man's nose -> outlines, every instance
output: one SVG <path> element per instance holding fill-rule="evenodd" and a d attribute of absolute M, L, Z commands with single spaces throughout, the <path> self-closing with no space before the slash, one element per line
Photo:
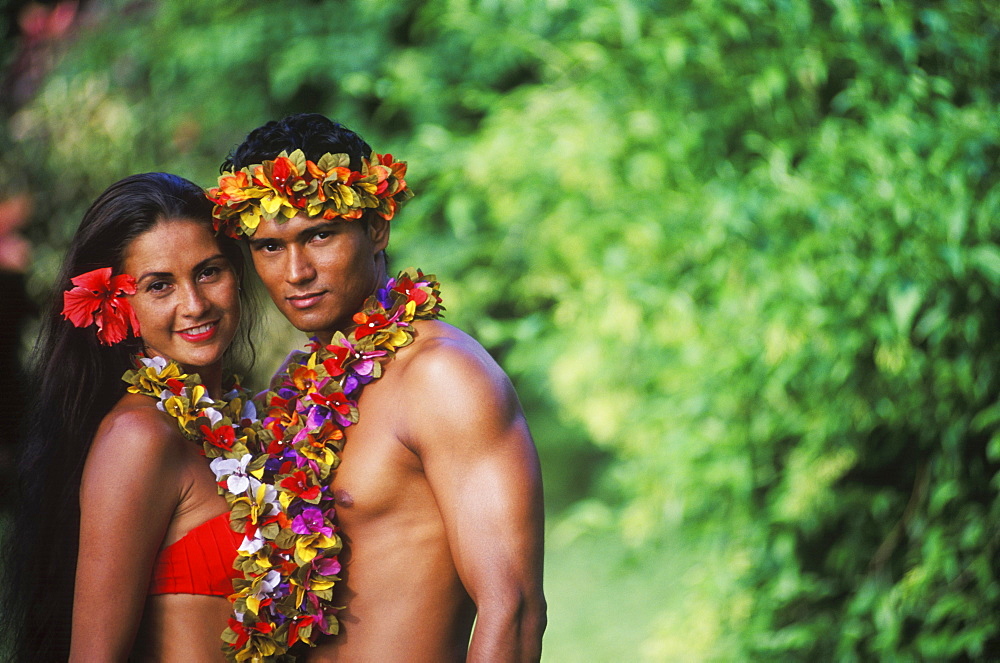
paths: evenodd
<path fill-rule="evenodd" d="M 316 275 L 315 269 L 307 253 L 302 249 L 293 245 L 288 248 L 288 260 L 286 279 L 290 284 L 296 285 L 300 285 L 308 283 L 315 279 Z"/>

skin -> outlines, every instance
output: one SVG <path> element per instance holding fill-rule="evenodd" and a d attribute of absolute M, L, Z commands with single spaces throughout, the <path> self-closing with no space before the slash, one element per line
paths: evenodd
<path fill-rule="evenodd" d="M 224 661 L 219 639 L 232 609 L 226 597 L 175 594 L 146 596 L 157 553 L 203 522 L 229 510 L 224 498 L 217 493 L 213 475 L 198 446 L 182 437 L 173 418 L 155 408 L 155 399 L 127 393 L 101 422 L 86 461 L 80 489 L 81 525 L 70 661 Z M 137 279 L 137 292 L 131 299 L 148 353 L 177 360 L 187 372 L 199 372 L 213 397 L 221 394 L 221 356 L 231 342 L 239 322 L 238 281 L 206 224 L 184 219 L 160 222 L 127 246 L 123 270 Z M 193 336 L 188 331 L 211 324 L 216 331 Z"/>
<path fill-rule="evenodd" d="M 366 229 L 360 222 L 328 221 L 298 216 L 286 222 L 263 221 L 249 244 L 254 265 L 275 305 L 296 328 L 328 342 L 335 329 L 342 329 L 353 323 L 351 319 L 366 297 L 373 292 L 379 277 L 376 256 L 388 243 L 389 232 L 387 223 L 373 224 Z"/>
<path fill-rule="evenodd" d="M 478 343 L 458 329 L 439 321 L 416 322 L 417 339 L 385 366 L 383 377 L 366 386 L 358 402 L 360 422 L 349 428 L 341 462 L 332 485 L 344 544 L 342 581 L 335 587 L 335 604 L 347 606 L 339 614 L 342 632 L 299 654 L 309 661 L 538 661 L 545 624 L 545 602 L 542 591 L 543 520 L 541 482 L 536 451 L 514 390 L 505 374 Z M 350 317 L 386 278 L 382 253 L 389 240 L 389 223 L 377 218 L 368 224 L 296 217 L 284 223 L 262 222 L 250 245 L 256 269 L 276 304 L 296 327 L 323 340 L 351 325 Z M 326 292 L 303 308 L 293 306 L 294 296 Z"/>

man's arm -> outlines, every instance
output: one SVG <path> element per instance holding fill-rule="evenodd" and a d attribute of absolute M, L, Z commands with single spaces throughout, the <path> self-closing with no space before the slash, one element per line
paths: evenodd
<path fill-rule="evenodd" d="M 538 457 L 515 393 L 506 375 L 476 342 L 459 332 L 446 337 L 430 339 L 407 372 L 407 394 L 434 394 L 433 400 L 421 399 L 410 420 L 411 446 L 419 456 L 442 515 L 454 561 L 463 584 L 477 606 L 477 620 L 469 652 L 468 661 L 539 661 L 546 608 L 542 589 L 543 515 L 541 479 Z"/>

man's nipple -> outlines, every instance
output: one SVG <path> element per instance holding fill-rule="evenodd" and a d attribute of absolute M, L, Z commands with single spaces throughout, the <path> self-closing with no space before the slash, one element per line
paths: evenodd
<path fill-rule="evenodd" d="M 353 497 L 346 490 L 340 489 L 336 489 L 334 492 L 335 504 L 341 507 L 351 507 L 354 503 Z"/>

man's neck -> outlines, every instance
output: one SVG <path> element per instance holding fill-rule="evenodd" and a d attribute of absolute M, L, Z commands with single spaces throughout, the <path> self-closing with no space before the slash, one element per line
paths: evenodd
<path fill-rule="evenodd" d="M 307 334 L 315 338 L 324 344 L 329 344 L 335 333 L 339 331 L 346 336 L 351 328 L 354 326 L 353 315 L 358 312 L 362 311 L 365 303 L 369 297 L 376 294 L 379 288 L 383 287 L 388 280 L 386 269 L 386 265 L 383 254 L 379 254 L 376 260 L 376 277 L 374 286 L 368 294 L 359 302 L 356 305 L 347 319 L 342 321 L 332 329 Z"/>

